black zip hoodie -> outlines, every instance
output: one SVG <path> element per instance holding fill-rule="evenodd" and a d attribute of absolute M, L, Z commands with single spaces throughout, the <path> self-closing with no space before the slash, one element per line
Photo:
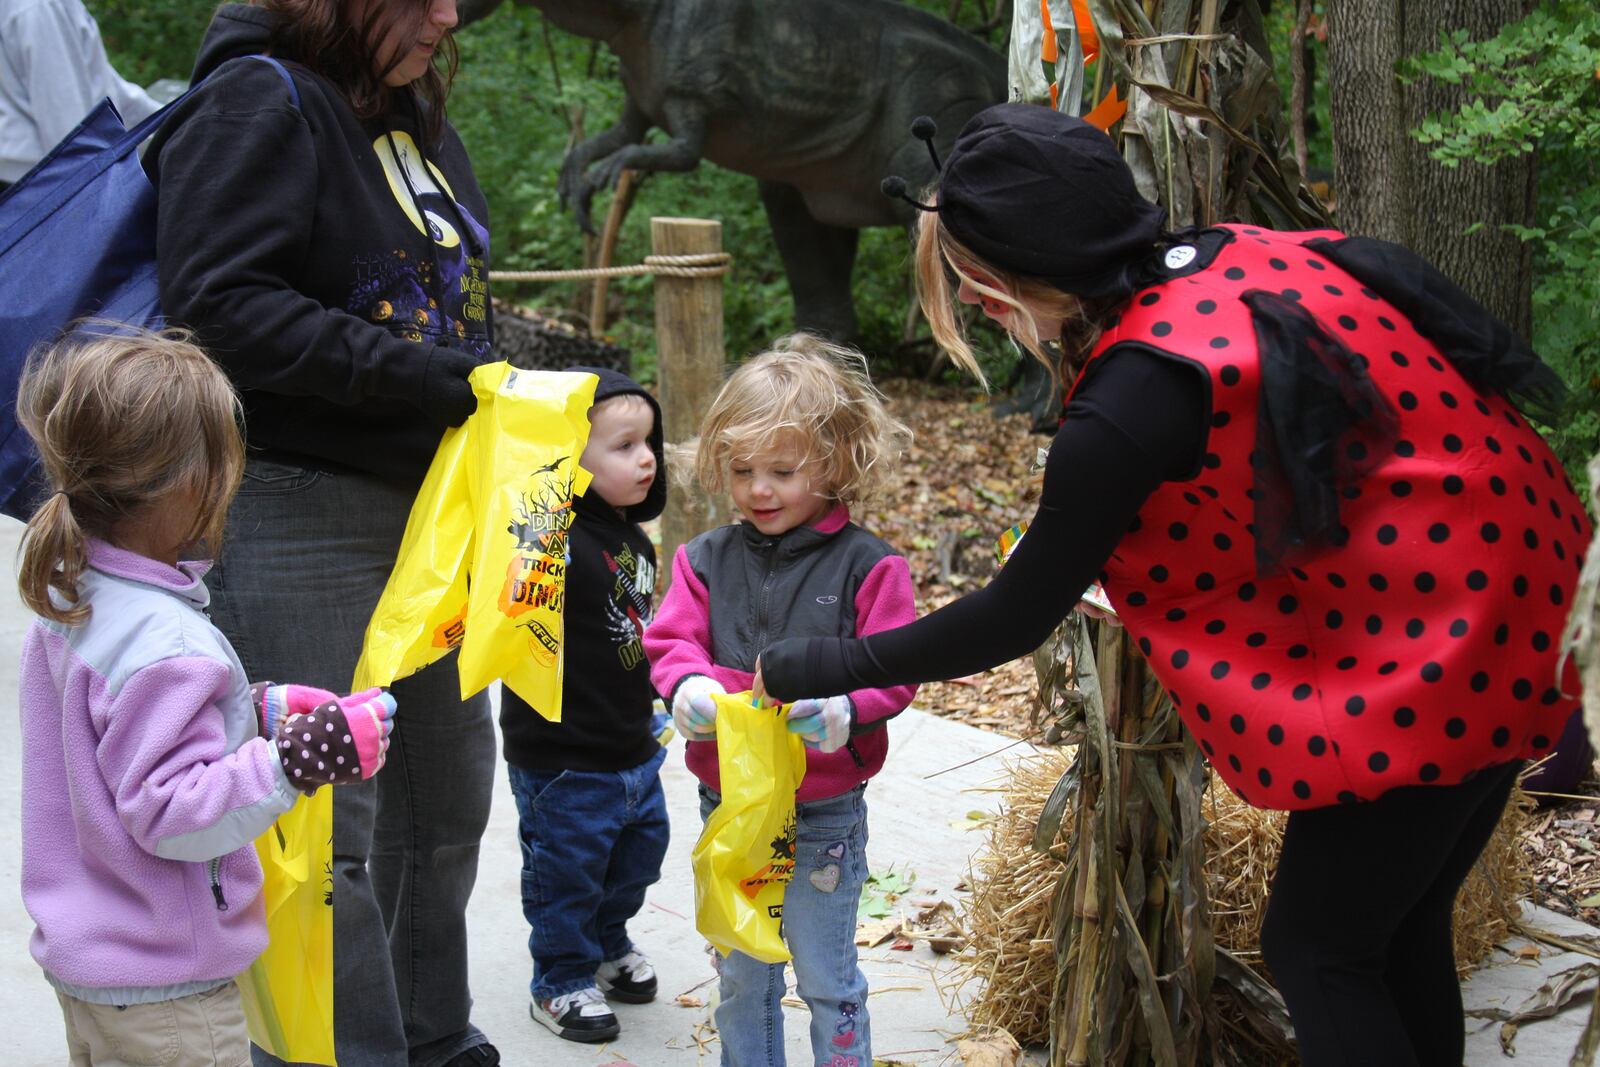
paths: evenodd
<path fill-rule="evenodd" d="M 503 693 L 501 721 L 506 763 L 532 771 L 618 771 L 636 767 L 661 749 L 650 728 L 654 693 L 640 635 L 652 617 L 657 554 L 639 523 L 659 516 L 668 494 L 661 415 L 657 401 L 627 376 L 604 368 L 572 367 L 599 376 L 594 402 L 631 393 L 647 399 L 655 418 L 648 441 L 657 461 L 656 478 L 642 503 L 618 510 L 593 491 L 574 499 L 564 600 L 564 668 L 561 723 L 549 723 L 509 689 Z"/>
<path fill-rule="evenodd" d="M 280 53 L 299 93 L 298 107 L 278 70 L 244 56 L 269 52 L 276 18 L 263 8 L 228 3 L 219 9 L 202 42 L 193 77 L 206 83 L 164 122 L 145 152 L 145 166 L 159 192 L 158 247 L 162 304 L 169 322 L 189 327 L 241 390 L 252 451 L 318 469 L 356 468 L 405 484 L 420 483 L 444 426 L 430 402 L 448 350 L 481 362 L 491 357 L 486 206 L 463 147 L 448 125 L 437 144 L 427 143 L 420 101 L 399 91 L 394 111 L 361 123 L 333 83 Z"/>

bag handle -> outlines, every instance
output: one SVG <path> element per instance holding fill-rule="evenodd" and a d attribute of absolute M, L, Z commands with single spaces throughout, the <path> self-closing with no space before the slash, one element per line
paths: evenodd
<path fill-rule="evenodd" d="M 110 168 L 116 165 L 151 135 L 172 109 L 186 100 L 203 85 L 206 78 L 190 87 L 182 94 L 142 120 L 101 151 L 92 164 L 85 166 L 75 179 L 56 191 L 55 195 L 31 208 L 13 229 L 0 235 L 0 255 L 10 248 Z M 266 55 L 251 55 L 243 58 L 255 59 L 271 65 L 285 81 L 296 110 L 301 110 L 300 93 L 291 75 L 280 61 Z M 99 105 L 38 164 L 29 171 L 30 175 L 50 161 L 64 145 L 71 141 L 108 100 Z M 26 174 L 19 184 L 28 179 Z"/>

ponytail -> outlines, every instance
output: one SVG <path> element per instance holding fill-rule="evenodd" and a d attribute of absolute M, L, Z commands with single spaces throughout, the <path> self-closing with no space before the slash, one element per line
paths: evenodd
<path fill-rule="evenodd" d="M 63 491 L 50 496 L 28 521 L 19 550 L 19 590 L 24 603 L 40 617 L 69 625 L 79 624 L 89 616 L 89 606 L 79 602 L 78 582 L 87 564 L 86 537 L 73 513 L 69 498 Z M 50 595 L 53 588 L 69 606 L 61 608 Z"/>

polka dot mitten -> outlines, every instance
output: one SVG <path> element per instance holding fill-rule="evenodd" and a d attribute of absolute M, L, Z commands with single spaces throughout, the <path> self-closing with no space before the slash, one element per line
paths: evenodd
<path fill-rule="evenodd" d="M 377 772 L 384 763 L 396 707 L 395 699 L 388 692 L 377 688 L 323 702 L 307 713 L 292 715 L 283 721 L 277 741 L 280 758 L 290 783 L 309 795 L 323 784 L 341 784 L 365 780 Z"/>
<path fill-rule="evenodd" d="M 823 699 L 807 698 L 793 703 L 786 714 L 788 731 L 800 735 L 805 745 L 825 753 L 835 752 L 849 741 L 854 717 L 852 702 L 848 696 L 835 696 Z"/>
<path fill-rule="evenodd" d="M 290 716 L 309 713 L 321 704 L 338 699 L 336 694 L 316 687 L 293 684 L 281 685 L 263 681 L 251 687 L 252 697 L 258 712 L 262 736 L 271 739 L 276 738 L 280 725 Z"/>

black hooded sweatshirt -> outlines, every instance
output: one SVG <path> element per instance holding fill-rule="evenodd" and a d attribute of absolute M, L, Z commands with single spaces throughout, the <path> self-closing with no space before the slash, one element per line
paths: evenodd
<path fill-rule="evenodd" d="M 636 767 L 661 749 L 650 727 L 654 694 L 640 636 L 652 617 L 657 553 L 638 523 L 657 517 L 664 507 L 667 490 L 661 412 L 655 400 L 627 376 L 607 369 L 572 367 L 599 376 L 594 403 L 625 394 L 644 396 L 655 417 L 648 443 L 657 460 L 657 476 L 643 502 L 621 510 L 612 506 L 592 490 L 574 500 L 564 598 L 564 669 L 561 723 L 550 723 L 509 689 L 504 691 L 500 716 L 506 763 L 531 771 L 618 771 Z"/>
<path fill-rule="evenodd" d="M 158 249 L 162 305 L 169 322 L 190 328 L 241 390 L 251 452 L 319 470 L 354 468 L 407 486 L 420 483 L 445 425 L 430 412 L 429 363 L 439 349 L 455 349 L 480 362 L 490 359 L 486 206 L 463 147 L 448 125 L 437 143 L 429 143 L 421 104 L 407 91 L 396 92 L 393 112 L 360 122 L 333 83 L 278 51 L 298 90 L 298 107 L 280 73 L 267 63 L 238 57 L 272 52 L 275 16 L 261 8 L 229 3 L 219 9 L 205 35 L 192 78 L 206 82 L 161 125 L 143 159 L 159 194 Z"/>

